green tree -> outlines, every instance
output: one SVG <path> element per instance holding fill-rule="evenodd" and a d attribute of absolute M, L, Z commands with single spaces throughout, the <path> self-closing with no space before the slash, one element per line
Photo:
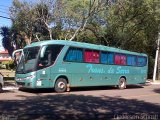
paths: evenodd
<path fill-rule="evenodd" d="M 11 28 L 7 27 L 1 27 L 0 29 L 0 33 L 3 38 L 2 39 L 2 44 L 5 49 L 8 50 L 9 54 L 12 55 L 13 49 L 14 51 L 13 42 L 11 40 Z"/>
<path fill-rule="evenodd" d="M 120 47 L 120 48 L 132 51 L 147 53 L 149 57 L 149 76 L 152 76 L 153 68 L 153 61 L 155 53 L 157 37 L 158 37 L 158 33 L 160 30 L 160 13 L 158 5 L 159 5 L 157 0 L 118 0 L 114 5 L 110 6 L 109 11 L 109 15 L 108 15 L 106 20 L 108 24 L 105 37 L 108 39 L 105 39 L 106 43 L 110 46 Z"/>
<path fill-rule="evenodd" d="M 106 37 L 109 39 L 107 39 L 107 43 L 112 46 L 118 47 L 134 51 L 141 52 L 149 53 L 154 52 L 149 48 L 154 48 L 156 42 L 154 41 L 157 39 L 158 29 L 159 22 L 156 19 L 154 11 L 154 4 L 153 0 L 146 0 L 148 1 L 142 0 L 119 0 L 117 3 L 110 7 L 110 11 L 108 17 L 107 15 L 108 26 L 106 31 L 107 33 Z"/>
<path fill-rule="evenodd" d="M 18 29 L 18 32 L 24 40 L 26 44 L 30 44 L 32 40 L 33 35 L 35 30 L 35 25 L 34 27 L 36 19 L 34 11 L 34 4 L 32 4 L 28 2 L 21 2 L 17 0 L 14 0 L 13 3 L 12 7 L 10 7 L 10 16 L 12 20 L 13 24 L 13 26 L 17 31 Z"/>
<path fill-rule="evenodd" d="M 57 4 L 60 4 L 62 6 L 61 11 L 63 11 L 61 17 L 62 15 L 63 23 L 65 28 L 66 34 L 65 39 L 69 39 L 71 40 L 75 39 L 79 33 L 85 31 L 85 30 L 89 24 L 96 21 L 96 22 L 100 22 L 100 17 L 105 10 L 106 10 L 108 2 L 103 0 L 69 0 L 62 0 L 62 1 Z"/>

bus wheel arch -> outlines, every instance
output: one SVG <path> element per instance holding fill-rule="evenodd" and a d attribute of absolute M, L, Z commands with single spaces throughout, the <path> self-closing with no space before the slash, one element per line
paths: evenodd
<path fill-rule="evenodd" d="M 65 76 L 59 76 L 56 80 L 54 86 L 55 91 L 59 93 L 61 93 L 67 91 L 69 90 L 67 90 L 69 86 L 69 82 L 67 77 Z"/>
<path fill-rule="evenodd" d="M 121 90 L 125 89 L 126 87 L 127 80 L 125 76 L 121 76 L 118 82 L 118 88 Z"/>

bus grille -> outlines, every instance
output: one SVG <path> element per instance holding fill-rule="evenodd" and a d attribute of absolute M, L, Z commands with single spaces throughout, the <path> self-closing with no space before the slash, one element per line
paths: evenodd
<path fill-rule="evenodd" d="M 21 82 L 17 82 L 17 85 L 25 86 L 25 83 Z"/>

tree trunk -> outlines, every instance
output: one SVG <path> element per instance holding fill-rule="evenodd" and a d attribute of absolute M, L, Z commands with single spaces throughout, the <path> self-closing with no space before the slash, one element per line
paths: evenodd
<path fill-rule="evenodd" d="M 30 38 L 26 35 L 25 34 L 24 39 L 26 44 L 28 45 L 32 42 L 31 41 L 30 39 L 32 38 Z"/>
<path fill-rule="evenodd" d="M 75 37 L 76 37 L 79 32 L 84 30 L 86 26 L 88 19 L 88 17 L 82 24 L 75 32 L 73 35 L 70 39 L 71 42 Z"/>
<path fill-rule="evenodd" d="M 52 30 L 49 28 L 48 28 L 50 40 L 54 39 L 52 37 Z"/>

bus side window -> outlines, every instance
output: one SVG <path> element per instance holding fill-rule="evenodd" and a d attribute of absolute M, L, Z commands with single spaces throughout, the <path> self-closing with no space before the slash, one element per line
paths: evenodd
<path fill-rule="evenodd" d="M 127 58 L 127 65 L 132 66 L 136 66 L 136 56 L 130 55 L 128 55 Z"/>
<path fill-rule="evenodd" d="M 121 55 L 121 65 L 126 65 L 126 59 L 127 61 L 126 56 L 127 55 L 121 54 Z"/>
<path fill-rule="evenodd" d="M 101 61 L 100 59 L 101 63 L 105 64 L 109 63 L 107 62 L 108 58 L 107 60 L 108 56 L 107 52 L 101 52 Z"/>
<path fill-rule="evenodd" d="M 99 63 L 99 51 L 85 50 L 85 54 L 84 59 L 85 57 L 85 62 L 94 63 Z"/>
<path fill-rule="evenodd" d="M 46 47 L 46 48 L 44 52 L 44 56 L 41 56 L 38 61 L 38 69 L 41 69 L 49 66 L 53 64 L 55 61 L 63 46 L 61 45 L 49 45 L 44 47 Z"/>
<path fill-rule="evenodd" d="M 147 58 L 145 57 L 139 57 L 138 55 L 137 65 L 140 67 L 146 66 L 147 62 Z"/>
<path fill-rule="evenodd" d="M 64 60 L 66 61 L 73 62 L 83 62 L 83 50 L 80 48 L 70 48 L 67 53 Z"/>
<path fill-rule="evenodd" d="M 99 51 L 93 51 L 92 58 L 92 62 L 95 63 L 99 63 Z"/>
<path fill-rule="evenodd" d="M 116 65 L 120 65 L 121 63 L 121 58 L 120 54 L 115 54 L 115 63 Z"/>
<path fill-rule="evenodd" d="M 92 63 L 92 50 L 85 50 L 85 55 L 84 59 L 85 57 L 85 62 L 89 62 Z"/>
<path fill-rule="evenodd" d="M 126 65 L 126 55 L 122 54 L 115 54 L 115 64 L 120 65 Z"/>
<path fill-rule="evenodd" d="M 114 64 L 114 53 L 108 52 L 108 64 Z"/>
<path fill-rule="evenodd" d="M 49 66 L 51 63 L 52 52 L 50 47 L 47 46 L 44 52 L 44 56 L 42 57 L 40 57 L 38 64 L 38 66 L 42 68 L 46 66 Z"/>

